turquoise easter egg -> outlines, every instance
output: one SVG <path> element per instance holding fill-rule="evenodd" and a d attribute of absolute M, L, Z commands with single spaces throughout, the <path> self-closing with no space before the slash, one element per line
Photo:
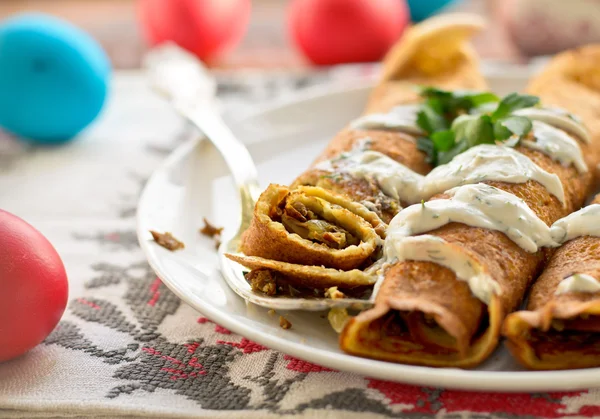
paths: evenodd
<path fill-rule="evenodd" d="M 105 53 L 98 43 L 85 32 L 66 22 L 50 16 L 38 14 L 27 14 L 10 18 L 0 23 L 0 127 L 18 136 L 35 142 L 49 144 L 64 142 L 74 137 L 97 117 L 105 103 L 110 75 L 110 63 Z"/>
<path fill-rule="evenodd" d="M 419 22 L 431 16 L 437 12 L 455 2 L 455 0 L 408 0 L 409 9 L 410 9 L 411 20 L 414 22 Z"/>

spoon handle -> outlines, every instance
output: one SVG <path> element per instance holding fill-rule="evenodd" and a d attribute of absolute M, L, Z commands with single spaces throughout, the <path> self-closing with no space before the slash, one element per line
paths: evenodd
<path fill-rule="evenodd" d="M 235 184 L 240 195 L 242 211 L 242 225 L 249 225 L 260 190 L 257 178 L 257 170 L 249 152 L 242 142 L 237 139 L 218 114 L 210 108 L 209 104 L 188 102 L 187 104 L 179 103 L 174 104 L 178 112 L 204 133 L 223 157 L 232 175 Z"/>
<path fill-rule="evenodd" d="M 257 170 L 250 154 L 244 144 L 238 140 L 224 122 L 215 109 L 216 82 L 211 74 L 196 57 L 173 44 L 165 44 L 151 50 L 147 55 L 144 63 L 151 86 L 155 91 L 170 101 L 178 112 L 203 132 L 220 153 L 228 166 L 240 195 L 242 211 L 242 229 L 248 226 L 252 216 L 255 204 L 260 192 L 257 179 Z"/>

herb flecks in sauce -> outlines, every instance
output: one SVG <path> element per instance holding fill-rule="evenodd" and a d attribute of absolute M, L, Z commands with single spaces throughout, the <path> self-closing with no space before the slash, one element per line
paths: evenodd
<path fill-rule="evenodd" d="M 453 222 L 462 223 L 471 226 L 500 231 L 526 251 L 535 252 L 542 246 L 555 246 L 559 245 L 552 238 L 549 227 L 520 199 L 510 193 L 486 184 L 464 185 L 445 192 L 451 199 L 439 199 L 407 207 L 396 216 L 390 224 L 387 235 L 386 244 L 395 240 L 402 241 L 405 237 L 431 231 Z M 430 259 L 437 261 L 435 257 L 430 255 Z M 526 220 L 520 224 L 518 220 Z"/>
<path fill-rule="evenodd" d="M 467 282 L 473 294 L 479 299 L 487 304 L 491 301 L 491 295 L 502 293 L 499 284 L 487 273 L 482 265 L 461 247 L 454 246 L 442 239 L 432 235 L 424 234 L 418 236 L 406 237 L 401 240 L 386 241 L 385 254 L 388 261 L 396 260 L 401 262 L 406 260 L 427 261 L 434 262 L 455 272 L 457 279 Z"/>
<path fill-rule="evenodd" d="M 592 204 L 581 209 L 555 222 L 551 227 L 551 233 L 555 240 L 563 243 L 578 237 L 586 235 L 600 237 L 600 204 Z"/>

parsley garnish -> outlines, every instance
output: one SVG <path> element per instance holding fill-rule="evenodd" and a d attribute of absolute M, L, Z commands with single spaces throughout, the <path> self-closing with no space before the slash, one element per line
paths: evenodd
<path fill-rule="evenodd" d="M 427 135 L 417 139 L 417 148 L 427 154 L 427 161 L 434 165 L 446 164 L 457 155 L 472 147 L 482 144 L 493 144 L 501 141 L 506 145 L 512 147 L 516 146 L 521 138 L 529 134 L 532 128 L 532 123 L 529 118 L 512 114 L 517 110 L 536 106 L 539 102 L 539 98 L 528 95 L 510 94 L 501 100 L 492 93 L 481 93 L 461 91 L 447 91 L 429 87 L 420 89 L 420 95 L 426 99 L 417 116 L 417 124 Z"/>

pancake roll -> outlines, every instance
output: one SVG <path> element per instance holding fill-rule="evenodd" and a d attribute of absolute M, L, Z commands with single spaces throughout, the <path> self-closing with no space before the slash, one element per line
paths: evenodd
<path fill-rule="evenodd" d="M 557 240 L 566 241 L 552 256 L 545 270 L 532 286 L 526 310 L 515 312 L 507 317 L 502 331 L 507 338 L 507 347 L 520 363 L 531 369 L 565 369 L 595 367 L 600 366 L 600 195 L 597 195 L 590 205 L 558 221 L 553 225 L 552 230 Z"/>

